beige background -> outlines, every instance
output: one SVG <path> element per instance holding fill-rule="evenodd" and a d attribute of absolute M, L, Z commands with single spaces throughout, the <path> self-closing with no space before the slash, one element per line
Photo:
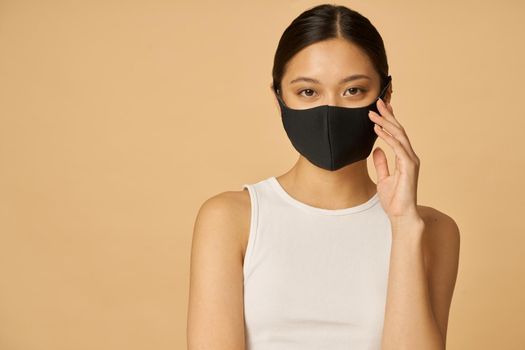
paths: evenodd
<path fill-rule="evenodd" d="M 273 55 L 282 31 L 301 11 L 323 2 L 307 1 L 0 1 L 0 350 L 77 349 L 183 349 L 186 345 L 185 335 L 192 228 L 198 208 L 210 196 L 286 171 L 298 157 L 285 134 L 269 87 Z M 418 196 L 420 204 L 432 206 L 454 217 L 462 233 L 460 269 L 449 322 L 448 349 L 524 349 L 525 341 L 524 259 L 525 157 L 524 117 L 525 5 L 520 1 L 455 1 L 430 2 L 414 1 L 338 1 L 366 15 L 383 35 L 393 78 L 393 107 L 422 161 Z M 387 144 L 378 138 L 377 144 L 393 155 Z M 368 166 L 375 181 L 375 173 L 371 160 Z"/>

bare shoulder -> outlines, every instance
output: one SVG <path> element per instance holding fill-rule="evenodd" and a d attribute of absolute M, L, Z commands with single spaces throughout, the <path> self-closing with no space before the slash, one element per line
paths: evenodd
<path fill-rule="evenodd" d="M 248 192 L 243 190 L 238 191 L 225 191 L 217 194 L 205 200 L 201 206 L 200 210 L 208 210 L 210 209 L 214 211 L 220 210 L 226 213 L 237 210 L 243 210 L 247 206 L 249 210 L 250 199 Z"/>
<path fill-rule="evenodd" d="M 195 224 L 196 232 L 206 232 L 213 235 L 212 231 L 222 235 L 225 241 L 236 241 L 241 247 L 246 235 L 244 234 L 249 230 L 250 216 L 250 197 L 247 191 L 242 190 L 238 191 L 227 191 L 219 193 L 211 197 L 204 201 L 199 210 Z"/>
<path fill-rule="evenodd" d="M 460 247 L 460 231 L 458 226 L 454 219 L 445 213 L 431 207 L 418 205 L 418 210 L 425 223 L 425 229 L 423 241 L 424 256 L 426 269 L 429 276 L 440 280 L 447 279 L 451 285 L 455 281 L 457 274 L 459 261 Z"/>
<path fill-rule="evenodd" d="M 459 228 L 455 220 L 447 214 L 432 207 L 420 205 L 418 205 L 418 210 L 422 217 L 425 223 L 425 228 L 426 238 L 436 244 L 459 244 L 460 236 Z"/>
<path fill-rule="evenodd" d="M 418 210 L 425 224 L 424 246 L 426 254 L 426 259 L 430 262 L 436 262 L 439 258 L 443 259 L 446 255 L 449 261 L 452 260 L 452 264 L 458 258 L 460 242 L 460 233 L 459 228 L 455 220 L 447 214 L 434 208 L 428 206 L 418 205 Z"/>
<path fill-rule="evenodd" d="M 244 347 L 243 288 L 243 270 L 241 240 L 242 234 L 249 222 L 249 194 L 242 191 L 226 191 L 213 196 L 204 201 L 199 210 L 195 222 L 192 243 L 190 269 L 190 287 L 187 320 L 187 333 L 188 349 L 240 349 Z"/>

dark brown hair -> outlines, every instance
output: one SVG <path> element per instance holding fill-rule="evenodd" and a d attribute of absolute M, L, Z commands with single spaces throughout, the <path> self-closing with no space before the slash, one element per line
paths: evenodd
<path fill-rule="evenodd" d="M 342 37 L 357 45 L 367 54 L 376 70 L 381 78 L 381 90 L 384 86 L 385 80 L 388 75 L 388 64 L 383 40 L 378 32 L 368 19 L 357 12 L 344 6 L 329 4 L 322 4 L 307 10 L 294 19 L 281 36 L 274 58 L 272 74 L 273 81 L 271 86 L 278 95 L 281 89 L 281 83 L 287 63 L 292 57 L 302 49 L 317 42 L 334 38 Z"/>

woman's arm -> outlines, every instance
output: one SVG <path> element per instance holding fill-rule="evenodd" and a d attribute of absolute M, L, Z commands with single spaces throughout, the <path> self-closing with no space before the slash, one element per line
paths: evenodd
<path fill-rule="evenodd" d="M 391 175 L 385 152 L 378 146 L 372 153 L 378 179 L 377 186 L 381 203 L 388 215 L 392 228 L 392 242 L 387 296 L 382 343 L 382 350 L 442 350 L 446 348 L 446 327 L 450 303 L 456 277 L 459 254 L 459 230 L 453 220 L 444 220 L 445 225 L 426 224 L 421 206 L 417 206 L 417 189 L 419 172 L 421 161 L 414 151 L 404 128 L 394 114 L 391 104 L 378 99 L 377 104 L 379 115 L 370 109 L 369 115 L 377 135 L 391 147 L 395 154 L 395 167 Z M 442 242 L 429 248 L 428 242 Z"/>
<path fill-rule="evenodd" d="M 241 226 L 239 218 L 249 214 L 250 207 L 245 205 L 244 196 L 233 191 L 222 193 L 207 200 L 201 207 L 198 213 L 195 224 L 192 243 L 189 302 L 187 320 L 187 342 L 189 350 L 244 350 L 243 279 L 243 259 L 241 245 Z"/>
<path fill-rule="evenodd" d="M 459 268 L 460 242 L 460 233 L 459 228 L 455 221 L 448 215 L 430 207 L 420 206 L 422 214 L 426 224 L 423 245 L 430 297 L 432 307 L 434 315 L 442 336 L 444 344 L 446 344 L 449 313 Z"/>
<path fill-rule="evenodd" d="M 459 231 L 453 220 L 442 220 L 437 224 L 433 223 L 427 224 L 421 218 L 412 221 L 392 222 L 393 238 L 392 243 L 386 308 L 382 344 L 382 350 L 399 349 L 410 349 L 441 350 L 446 349 L 446 333 L 448 314 L 457 272 L 457 265 L 459 253 Z"/>

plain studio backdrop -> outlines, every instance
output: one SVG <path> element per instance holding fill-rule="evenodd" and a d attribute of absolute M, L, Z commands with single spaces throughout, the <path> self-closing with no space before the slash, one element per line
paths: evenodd
<path fill-rule="evenodd" d="M 190 252 L 193 224 L 199 207 L 208 197 L 287 171 L 298 157 L 286 136 L 270 88 L 273 56 L 282 32 L 297 15 L 322 1 L 42 1 L 4 0 L 0 2 L 0 350 L 185 349 Z M 525 209 L 524 65 L 525 3 L 521 1 L 454 1 L 338 1 L 368 17 L 383 36 L 393 79 L 392 105 L 421 161 L 418 201 L 453 216 L 461 230 L 460 267 L 450 315 L 447 349 L 524 349 L 525 295 L 524 221 Z M 393 152 L 379 137 L 376 144 L 386 150 L 392 167 Z M 370 157 L 369 170 L 375 182 L 375 170 Z"/>

